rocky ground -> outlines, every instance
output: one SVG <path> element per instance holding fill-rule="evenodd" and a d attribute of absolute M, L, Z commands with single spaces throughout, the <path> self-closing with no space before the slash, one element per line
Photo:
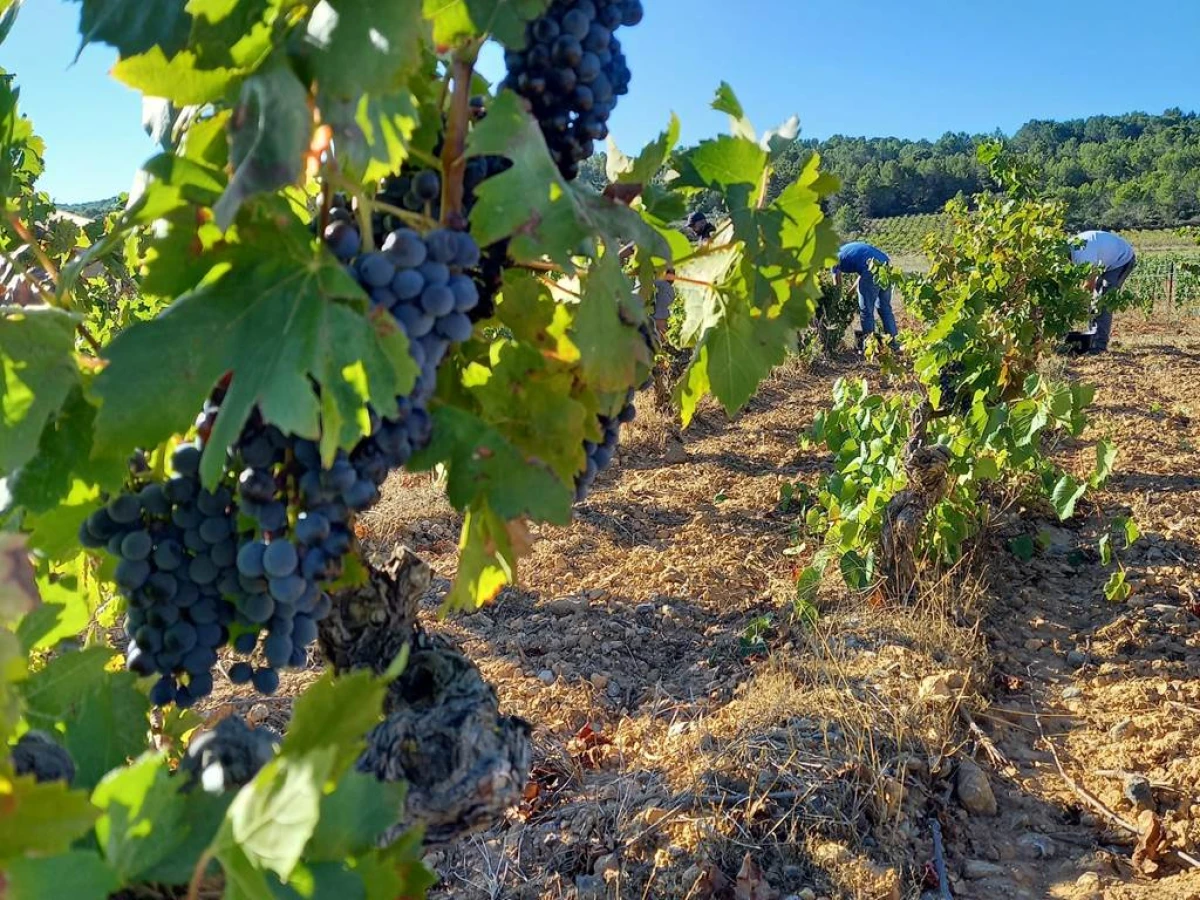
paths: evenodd
<path fill-rule="evenodd" d="M 540 528 L 517 587 L 484 610 L 438 623 L 436 597 L 429 602 L 430 626 L 458 639 L 497 688 L 504 708 L 535 725 L 536 766 L 522 805 L 494 830 L 428 856 L 441 877 L 439 896 L 459 898 L 865 898 L 936 897 L 934 824 L 943 838 L 950 893 L 955 898 L 1200 898 L 1200 739 L 1200 323 L 1185 317 L 1150 322 L 1127 315 L 1109 356 L 1070 363 L 1071 374 L 1099 385 L 1095 422 L 1084 440 L 1060 451 L 1083 467 L 1095 438 L 1112 435 L 1122 452 L 1112 484 L 1069 523 L 1053 523 L 1034 510 L 1007 509 L 958 569 L 930 582 L 918 609 L 879 609 L 828 585 L 819 623 L 807 630 L 788 623 L 795 574 L 812 553 L 779 496 L 785 482 L 815 482 L 828 460 L 798 448 L 797 437 L 828 398 L 833 379 L 874 375 L 849 357 L 810 371 L 797 364 L 781 369 L 736 422 L 708 407 L 678 445 L 646 396 L 617 464 L 568 528 Z M 427 476 L 398 476 L 365 527 L 378 549 L 403 541 L 431 562 L 443 580 L 453 578 L 458 522 Z M 1145 536 L 1119 557 L 1135 590 L 1124 604 L 1107 604 L 1096 542 L 1103 518 L 1133 514 Z M 1037 554 L 1023 563 L 1007 548 L 1022 533 L 1034 537 Z"/>

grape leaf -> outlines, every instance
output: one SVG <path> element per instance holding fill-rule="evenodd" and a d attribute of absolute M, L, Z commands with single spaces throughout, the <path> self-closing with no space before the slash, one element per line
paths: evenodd
<path fill-rule="evenodd" d="M 346 765 L 355 758 L 363 737 L 381 719 L 383 702 L 387 689 L 387 682 L 368 671 L 358 671 L 337 677 L 329 670 L 296 701 L 292 719 L 280 752 L 284 757 L 296 757 L 330 747 L 340 749 L 334 758 L 339 766 Z"/>
<path fill-rule="evenodd" d="M 240 70 L 229 68 L 200 68 L 196 54 L 189 50 L 183 50 L 168 58 L 159 47 L 155 46 L 146 52 L 120 59 L 110 71 L 114 79 L 146 95 L 159 97 L 170 100 L 181 106 L 213 102 L 222 98 L 245 73 Z M 131 0 L 140 3 L 144 0 Z"/>
<path fill-rule="evenodd" d="M 61 407 L 69 392 L 80 380 L 73 356 L 75 327 L 78 320 L 74 315 L 49 307 L 22 307 L 2 306 L 0 310 L 0 473 L 11 473 L 34 457 L 45 423 Z"/>
<path fill-rule="evenodd" d="M 1121 603 L 1128 599 L 1132 592 L 1132 588 L 1128 585 L 1126 573 L 1122 568 L 1113 572 L 1104 587 L 1104 593 L 1107 600 L 1112 603 Z"/>
<path fill-rule="evenodd" d="M 535 458 L 528 458 L 494 427 L 468 411 L 444 405 L 433 412 L 433 437 L 429 446 L 414 457 L 410 465 L 416 470 L 432 468 L 437 462 L 445 462 L 448 468 L 447 497 L 454 507 L 463 511 L 485 497 L 491 508 L 504 519 L 514 519 L 527 515 L 539 520 L 565 525 L 571 518 L 571 492 L 545 463 Z"/>
<path fill-rule="evenodd" d="M 581 358 L 580 351 L 570 338 L 573 319 L 572 307 L 555 301 L 548 288 L 529 273 L 511 269 L 504 272 L 504 284 L 498 307 L 497 317 L 518 341 L 537 347 L 546 357 L 566 363 L 578 362 Z"/>
<path fill-rule="evenodd" d="M 288 884 L 283 885 L 271 884 L 271 896 L 279 900 L 312 900 L 316 898 L 335 897 L 339 900 L 366 900 L 366 888 L 357 869 L 351 870 L 344 862 L 317 862 L 310 864 L 303 862 L 293 871 Z"/>
<path fill-rule="evenodd" d="M 363 183 L 374 183 L 390 173 L 398 170 L 408 155 L 408 147 L 418 123 L 419 113 L 412 92 L 403 89 L 382 95 L 366 95 L 359 100 L 353 117 L 341 127 L 340 142 L 338 120 L 332 122 L 335 141 L 353 171 L 361 173 Z"/>
<path fill-rule="evenodd" d="M 676 187 L 700 188 L 719 191 L 723 194 L 730 209 L 749 209 L 754 207 L 766 186 L 765 177 L 768 161 L 767 154 L 753 140 L 723 135 L 715 139 L 705 140 L 678 160 L 679 177 L 675 183 Z"/>
<path fill-rule="evenodd" d="M 132 673 L 122 672 L 108 675 L 94 684 L 94 688 L 82 704 L 76 716 L 67 719 L 63 743 L 75 762 L 77 775 L 72 784 L 81 788 L 90 788 L 99 783 L 105 774 L 134 757 L 144 748 L 149 703 L 146 697 L 137 687 L 137 679 Z"/>
<path fill-rule="evenodd" d="M 571 396 L 579 372 L 565 366 L 549 366 L 540 352 L 528 345 L 497 341 L 491 349 L 491 367 L 474 362 L 463 375 L 465 393 L 476 402 L 480 416 L 492 424 L 520 450 L 545 460 L 565 482 L 570 482 L 585 464 L 582 444 L 586 436 L 585 422 L 595 419 L 595 412 Z"/>
<path fill-rule="evenodd" d="M 242 204 L 255 193 L 272 191 L 299 180 L 304 171 L 305 155 L 310 145 L 312 133 L 312 118 L 306 88 L 285 61 L 277 61 L 258 70 L 243 83 L 240 97 L 229 123 L 230 161 L 235 171 L 225 191 L 213 207 L 215 222 L 220 229 L 229 229 Z"/>
<path fill-rule="evenodd" d="M 670 254 L 665 240 L 632 209 L 564 180 L 551 159 L 538 124 L 513 91 L 503 91 L 489 107 L 486 119 L 472 130 L 468 142 L 468 156 L 501 155 L 513 160 L 513 167 L 484 181 L 476 191 L 478 201 L 471 213 L 471 232 L 481 247 L 511 236 L 510 253 L 517 261 L 533 261 L 548 257 L 570 271 L 573 267 L 572 259 L 585 239 L 602 237 L 608 245 L 617 246 L 624 240 L 634 240 L 643 251 L 665 259 Z"/>
<path fill-rule="evenodd" d="M 8 860 L 28 854 L 51 855 L 66 852 L 73 842 L 89 830 L 100 812 L 91 805 L 85 792 L 73 790 L 61 781 L 37 783 L 32 775 L 13 778 L 0 774 L 0 860 Z"/>
<path fill-rule="evenodd" d="M 1035 543 L 1033 538 L 1029 535 L 1021 535 L 1011 539 L 1008 543 L 1009 549 L 1017 559 L 1023 562 L 1029 562 L 1033 557 L 1035 553 Z"/>
<path fill-rule="evenodd" d="M 1067 520 L 1074 515 L 1077 502 L 1081 499 L 1087 488 L 1086 483 L 1082 484 L 1069 474 L 1063 474 L 1055 485 L 1050 498 L 1053 507 L 1061 520 Z"/>
<path fill-rule="evenodd" d="M 221 863 L 225 878 L 223 900 L 261 900 L 273 896 L 279 885 L 275 879 L 271 879 L 251 862 L 249 856 L 235 843 L 230 842 L 222 846 L 217 853 L 217 858 Z"/>
<path fill-rule="evenodd" d="M 17 16 L 24 0 L 0 0 L 0 43 L 2 43 L 8 36 L 16 21 Z"/>
<path fill-rule="evenodd" d="M 97 421 L 96 444 L 103 450 L 156 445 L 171 434 L 184 431 L 222 374 L 232 370 L 233 378 L 202 462 L 204 478 L 211 484 L 220 473 L 226 448 L 231 445 L 256 403 L 269 421 L 290 433 L 316 440 L 321 437 L 321 406 L 309 383 L 309 375 L 337 397 L 341 423 L 359 422 L 358 413 L 368 399 L 380 411 L 393 409 L 396 396 L 410 389 L 416 374 L 402 331 L 384 315 L 369 318 L 334 298 L 361 298 L 361 291 L 330 255 L 319 252 L 304 259 L 279 242 L 274 254 L 263 244 L 235 258 L 231 270 L 181 298 L 157 320 L 137 324 L 119 335 L 108 348 L 109 365 L 96 380 L 96 393 L 104 400 Z M 342 372 L 361 363 L 368 376 L 368 396 L 363 397 Z M 169 371 L 161 365 L 165 353 L 176 362 Z M 354 442 L 342 428 L 343 447 Z"/>
<path fill-rule="evenodd" d="M 121 57 L 131 57 L 157 48 L 168 58 L 174 56 L 186 46 L 191 28 L 191 18 L 186 9 L 188 0 L 158 0 L 150 4 L 143 0 L 80 0 L 82 5 L 79 29 L 82 39 L 76 60 L 88 43 L 104 42 L 117 49 Z"/>
<path fill-rule="evenodd" d="M 488 34 L 506 47 L 520 49 L 526 45 L 526 23 L 542 14 L 549 7 L 549 0 L 424 0 L 424 15 L 433 21 L 435 44 L 441 48 L 454 47 L 468 39 Z"/>
<path fill-rule="evenodd" d="M 1096 467 L 1089 480 L 1090 487 L 1101 488 L 1106 484 L 1113 471 L 1117 456 L 1117 450 L 1113 442 L 1106 439 L 1096 442 Z"/>
<path fill-rule="evenodd" d="M 460 542 L 458 566 L 455 579 L 443 605 L 450 610 L 468 610 L 480 607 L 492 601 L 506 585 L 515 582 L 518 553 L 512 541 L 508 522 L 491 508 L 485 498 L 480 498 L 465 512 Z"/>
<path fill-rule="evenodd" d="M 318 0 L 308 21 L 305 36 L 306 61 L 324 98 L 356 101 L 365 94 L 390 90 L 422 61 L 420 40 L 427 27 L 422 16 L 421 0 Z"/>
<path fill-rule="evenodd" d="M 795 331 L 795 325 L 785 319 L 751 315 L 748 310 L 735 307 L 727 311 L 719 326 L 710 330 L 700 344 L 677 390 L 684 426 L 690 423 L 701 397 L 711 391 L 731 416 L 754 395 L 762 380 L 786 358 L 786 348 Z"/>
<path fill-rule="evenodd" d="M 72 850 L 55 856 L 12 859 L 4 863 L 5 900 L 46 900 L 50 898 L 70 898 L 74 900 L 104 900 L 122 885 L 116 873 L 92 850 Z"/>
<path fill-rule="evenodd" d="M 275 872 L 284 881 L 291 875 L 316 827 L 324 784 L 333 771 L 339 752 L 338 743 L 327 743 L 323 748 L 310 750 L 300 755 L 282 754 L 262 769 L 252 782 L 236 795 L 215 844 L 223 862 L 232 847 L 236 847 L 255 868 Z"/>
<path fill-rule="evenodd" d="M 351 769 L 343 774 L 335 789 L 322 797 L 319 822 L 305 853 L 305 859 L 312 861 L 339 861 L 372 851 L 380 835 L 398 821 L 403 811 L 407 785 L 403 782 L 382 782 L 373 775 Z"/>
<path fill-rule="evenodd" d="M 421 828 L 412 828 L 387 847 L 375 853 L 359 859 L 356 868 L 362 879 L 367 891 L 367 900 L 393 900 L 406 897 L 424 897 L 440 880 L 439 876 L 425 867 L 422 861 L 424 855 Z"/>
<path fill-rule="evenodd" d="M 752 142 L 756 139 L 755 129 L 746 117 L 743 107 L 732 88 L 727 82 L 722 81 L 711 104 L 714 110 L 725 113 L 729 116 L 731 129 L 734 137 L 747 139 Z"/>
<path fill-rule="evenodd" d="M 76 718 L 99 684 L 106 680 L 105 667 L 114 652 L 108 648 L 98 646 L 65 653 L 52 659 L 20 686 L 26 705 L 26 717 L 32 727 L 54 732 L 57 723 Z"/>
<path fill-rule="evenodd" d="M 667 129 L 645 146 L 637 158 L 632 160 L 620 151 L 611 135 L 608 140 L 609 149 L 606 166 L 609 181 L 616 183 L 648 184 L 656 177 L 678 142 L 682 124 L 673 112 Z"/>
<path fill-rule="evenodd" d="M 599 391 L 623 391 L 634 385 L 639 368 L 647 372 L 653 362 L 645 341 L 637 329 L 628 323 L 636 323 L 644 319 L 644 314 L 635 303 L 632 286 L 620 267 L 614 254 L 606 254 L 594 263 L 584 283 L 583 294 L 577 309 L 571 335 L 581 354 L 581 365 L 590 386 Z"/>
<path fill-rule="evenodd" d="M 107 456 L 92 456 L 93 436 L 96 407 L 87 401 L 81 388 L 77 386 L 71 389 L 60 409 L 50 418 L 42 432 L 36 454 L 12 476 L 10 483 L 13 503 L 35 513 L 45 513 L 61 508 L 71 494 L 75 483 L 81 482 L 107 489 L 119 486 L 127 471 L 127 461 L 118 455 Z"/>

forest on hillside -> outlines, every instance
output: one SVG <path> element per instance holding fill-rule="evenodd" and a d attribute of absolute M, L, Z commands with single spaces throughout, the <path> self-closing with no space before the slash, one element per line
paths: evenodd
<path fill-rule="evenodd" d="M 1069 224 L 1079 228 L 1121 229 L 1176 226 L 1200 219 L 1200 115 L 1172 108 L 1159 115 L 1136 113 L 1063 121 L 1032 120 L 1006 140 L 1042 170 L 1049 194 L 1067 201 Z M 949 133 L 934 141 L 834 136 L 826 140 L 804 140 L 789 148 L 775 178 L 775 185 L 787 185 L 812 151 L 821 153 L 824 168 L 840 177 L 843 189 L 828 203 L 844 231 L 854 231 L 866 219 L 937 212 L 959 192 L 969 195 L 989 188 L 986 172 L 976 159 L 974 149 L 980 140 L 1002 136 Z M 603 157 L 593 159 L 587 173 L 593 180 L 604 179 Z"/>

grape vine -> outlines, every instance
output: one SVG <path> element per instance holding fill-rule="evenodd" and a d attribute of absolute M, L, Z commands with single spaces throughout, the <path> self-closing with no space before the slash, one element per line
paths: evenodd
<path fill-rule="evenodd" d="M 501 715 L 477 668 L 419 631 L 415 608 L 429 581 L 408 558 L 373 567 L 360 548 L 357 516 L 377 503 L 393 472 L 443 470 L 446 495 L 464 521 L 450 607 L 482 605 L 517 577 L 524 521 L 564 524 L 614 456 L 654 357 L 644 289 L 674 272 L 688 301 L 679 339 L 691 357 L 677 396 L 685 420 L 707 394 L 735 413 L 798 340 L 837 242 L 820 209 L 836 185 L 814 158 L 773 202 L 760 195 L 796 130 L 788 125 L 759 137 L 726 84 L 712 105 L 731 118 L 731 133 L 680 151 L 677 120 L 635 157 L 612 152 L 614 191 L 601 194 L 575 180 L 632 78 L 616 32 L 642 20 L 640 0 L 579 0 L 422 4 L 236 4 L 236 16 L 196 3 L 159 17 L 82 0 L 80 34 L 116 49 L 113 77 L 146 96 L 144 122 L 158 150 L 142 164 L 124 210 L 69 240 L 43 226 L 53 206 L 37 188 L 42 150 L 10 78 L 0 79 L 0 263 L 20 302 L 0 307 L 0 733 L 0 782 L 10 801 L 0 813 L 0 867 L 14 896 L 104 896 L 146 885 L 260 898 L 343 889 L 369 897 L 420 896 L 430 884 L 414 823 L 443 840 L 486 825 L 518 798 L 530 764 L 528 725 Z M 324 667 L 294 699 L 282 734 L 231 717 L 196 728 L 227 696 L 249 705 L 261 694 L 298 694 L 289 669 Z M 667 224 L 698 193 L 712 193 L 736 216 L 701 247 Z M 482 96 L 474 65 L 488 40 L 504 47 L 510 71 L 495 93 Z M 437 753 L 475 769 L 431 786 L 426 763 Z M 428 674 L 447 665 L 462 676 L 441 696 Z M 17 7 L 0 1 L 3 22 Z"/>

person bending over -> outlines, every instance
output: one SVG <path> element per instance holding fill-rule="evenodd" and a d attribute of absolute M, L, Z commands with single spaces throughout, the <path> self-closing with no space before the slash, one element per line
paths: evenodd
<path fill-rule="evenodd" d="M 890 337 L 893 348 L 898 346 L 896 339 L 898 332 L 892 307 L 892 289 L 888 287 L 881 289 L 871 268 L 873 262 L 884 266 L 890 262 L 888 255 L 878 248 L 864 242 L 858 241 L 845 244 L 838 250 L 837 263 L 833 270 L 837 287 L 841 289 L 843 275 L 847 273 L 858 276 L 857 288 L 861 327 L 860 350 L 865 345 L 867 338 L 875 332 L 875 315 L 879 316 L 885 333 Z"/>
<path fill-rule="evenodd" d="M 1080 233 L 1075 238 L 1081 245 L 1072 251 L 1072 261 L 1077 265 L 1089 264 L 1096 268 L 1097 273 L 1086 284 L 1093 291 L 1093 308 L 1098 309 L 1105 295 L 1120 290 L 1136 266 L 1137 260 L 1134 248 L 1128 241 L 1113 233 L 1105 231 L 1094 230 Z M 1107 351 L 1113 325 L 1113 313 L 1109 310 L 1099 310 L 1092 321 L 1089 331 L 1075 339 L 1076 331 L 1070 336 L 1085 349 L 1093 353 L 1102 353 Z"/>

